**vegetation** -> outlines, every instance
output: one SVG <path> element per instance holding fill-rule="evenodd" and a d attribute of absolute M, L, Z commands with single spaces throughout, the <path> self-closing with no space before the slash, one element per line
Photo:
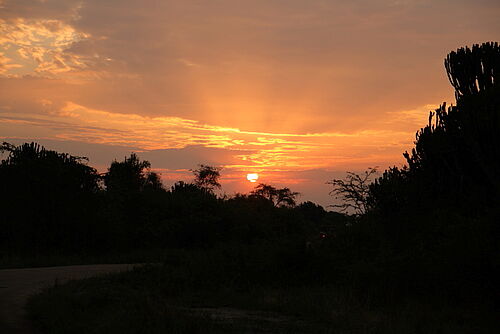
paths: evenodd
<path fill-rule="evenodd" d="M 343 180 L 332 180 L 333 194 L 345 200 L 342 209 L 355 209 L 354 215 L 330 212 L 311 202 L 296 204 L 297 192 L 260 183 L 252 193 L 220 198 L 213 192 L 219 185 L 220 168 L 199 165 L 193 183 L 178 182 L 169 190 L 163 189 L 157 175 L 149 170 L 150 164 L 133 155 L 120 162 L 113 162 L 107 173 L 100 175 L 81 158 L 46 150 L 35 144 L 27 144 L 16 147 L 6 143 L 1 148 L 7 155 L 0 165 L 2 216 L 0 224 L 2 254 L 27 254 L 59 252 L 66 254 L 101 254 L 134 250 L 164 254 L 161 264 L 139 268 L 131 272 L 76 282 L 50 289 L 32 299 L 29 306 L 32 319 L 45 333 L 150 333 L 263 332 L 286 333 L 494 333 L 498 330 L 500 265 L 499 227 L 500 209 L 500 145 L 500 50 L 495 42 L 451 52 L 444 63 L 457 96 L 456 107 L 443 105 L 430 115 L 428 125 L 417 132 L 415 147 L 405 154 L 407 166 L 390 168 L 371 183 L 376 169 L 369 169 L 363 176 L 351 173 Z"/>
<path fill-rule="evenodd" d="M 284 188 L 278 189 L 270 185 L 260 183 L 251 193 L 251 196 L 263 198 L 273 203 L 274 207 L 294 207 L 296 204 L 296 197 L 300 194 L 297 192 L 293 192 L 288 188 Z"/>
<path fill-rule="evenodd" d="M 4 266 L 23 262 L 32 264 L 34 258 L 54 265 L 54 254 L 59 254 L 62 263 L 68 259 L 103 259 L 107 253 L 110 259 L 116 259 L 118 254 L 141 254 L 162 253 L 161 249 L 180 248 L 191 249 L 206 248 L 229 242 L 245 244 L 284 238 L 290 238 L 304 241 L 309 235 L 318 233 L 319 225 L 330 219 L 340 220 L 344 217 L 328 215 L 322 207 L 316 209 L 324 214 L 311 217 L 296 204 L 297 193 L 287 188 L 279 189 L 262 183 L 249 195 L 237 195 L 232 198 L 219 198 L 213 191 L 219 187 L 220 168 L 202 165 L 194 171 L 193 183 L 177 182 L 168 191 L 162 186 L 159 175 L 151 171 L 150 162 L 141 160 L 135 153 L 121 161 L 113 161 L 107 172 L 100 174 L 87 164 L 86 158 L 77 157 L 48 150 L 34 143 L 17 146 L 5 143 L 1 147 L 5 156 L 0 165 L 0 196 L 3 214 L 0 223 L 0 259 Z"/>
<path fill-rule="evenodd" d="M 496 333 L 498 323 L 497 316 L 489 302 L 480 301 L 468 302 L 444 299 L 440 295 L 402 296 L 398 287 L 390 288 L 394 280 L 384 283 L 379 275 L 365 280 L 358 287 L 344 278 L 343 283 L 335 278 L 344 268 L 338 270 L 310 255 L 299 254 L 287 245 L 236 246 L 206 251 L 172 252 L 165 263 L 159 266 L 141 267 L 129 273 L 77 281 L 50 289 L 32 299 L 29 305 L 32 318 L 42 331 L 52 333 L 279 333 L 453 333 Z"/>
<path fill-rule="evenodd" d="M 377 168 L 369 168 L 363 175 L 359 175 L 353 172 L 347 172 L 347 175 L 345 179 L 334 179 L 326 183 L 333 185 L 333 190 L 329 193 L 337 199 L 341 200 L 341 204 L 333 204 L 332 207 L 339 208 L 341 212 L 347 213 L 351 210 L 356 215 L 361 215 L 365 213 L 369 210 L 369 203 L 368 199 L 370 194 L 370 185 L 372 182 L 372 176 L 377 173 Z"/>
<path fill-rule="evenodd" d="M 194 183 L 198 188 L 207 190 L 211 192 L 215 189 L 221 189 L 221 184 L 219 183 L 220 173 L 223 168 L 203 165 L 199 165 L 198 169 L 192 171 L 195 177 Z"/>

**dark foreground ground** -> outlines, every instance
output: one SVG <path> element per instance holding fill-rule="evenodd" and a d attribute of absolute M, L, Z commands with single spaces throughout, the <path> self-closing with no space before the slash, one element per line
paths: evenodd
<path fill-rule="evenodd" d="M 135 333 L 360 333 L 423 333 L 427 334 L 498 333 L 500 315 L 497 308 L 484 298 L 451 298 L 445 293 L 434 292 L 420 295 L 408 294 L 379 282 L 374 286 L 373 278 L 362 281 L 368 288 L 349 283 L 340 284 L 329 279 L 321 278 L 302 280 L 300 268 L 287 269 L 291 265 L 269 260 L 265 253 L 260 257 L 210 251 L 173 254 L 166 263 L 138 267 L 131 271 L 70 282 L 50 288 L 30 299 L 28 303 L 28 313 L 32 322 L 40 333 L 130 334 Z M 117 270 L 130 268 L 126 266 L 113 267 Z"/>
<path fill-rule="evenodd" d="M 134 266 L 130 264 L 99 264 L 97 265 L 86 265 L 55 267 L 17 269 L 6 269 L 0 270 L 0 333 L 34 333 L 35 331 L 32 325 L 26 316 L 24 307 L 30 295 L 37 293 L 46 288 L 60 284 L 70 280 L 86 278 L 101 274 L 122 271 L 131 269 Z"/>

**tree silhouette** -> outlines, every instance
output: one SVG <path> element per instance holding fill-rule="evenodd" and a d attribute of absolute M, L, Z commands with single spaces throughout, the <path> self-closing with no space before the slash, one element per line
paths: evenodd
<path fill-rule="evenodd" d="M 0 219 L 0 248 L 2 243 L 12 244 L 17 248 L 28 247 L 32 251 L 40 251 L 57 248 L 76 249 L 88 241 L 88 232 L 95 219 L 95 196 L 99 191 L 99 175 L 95 169 L 86 165 L 87 159 L 46 149 L 38 144 L 34 143 L 27 143 L 17 146 L 7 143 L 2 143 L 0 150 L 7 156 L 0 162 L 0 203 L 2 207 L 2 219 Z"/>
<path fill-rule="evenodd" d="M 2 171 L 3 183 L 6 184 L 13 182 L 21 186 L 24 182 L 29 183 L 33 186 L 41 189 L 45 187 L 56 189 L 64 189 L 78 192 L 83 191 L 95 191 L 99 189 L 98 182 L 99 177 L 95 169 L 86 165 L 88 159 L 84 157 L 73 156 L 65 153 L 59 153 L 55 151 L 48 150 L 36 143 L 27 143 L 17 146 L 4 142 L 0 147 L 0 152 L 8 153 L 7 157 L 3 159 L 0 166 Z"/>
<path fill-rule="evenodd" d="M 259 183 L 251 193 L 251 195 L 256 196 L 262 197 L 272 202 L 274 206 L 279 207 L 294 207 L 296 204 L 296 198 L 300 193 L 296 192 L 292 192 L 289 188 L 283 188 L 279 189 L 267 184 Z"/>
<path fill-rule="evenodd" d="M 369 186 L 372 182 L 373 175 L 377 173 L 377 167 L 370 168 L 361 175 L 351 172 L 347 172 L 347 175 L 345 179 L 334 179 L 326 183 L 333 185 L 333 189 L 330 193 L 330 195 L 335 197 L 335 199 L 340 199 L 343 203 L 330 205 L 332 206 L 330 207 L 339 208 L 341 213 L 342 212 L 346 213 L 353 209 L 356 215 L 361 215 L 368 211 L 369 205 L 369 195 L 370 193 Z"/>
<path fill-rule="evenodd" d="M 201 189 L 204 189 L 210 192 L 213 192 L 215 188 L 221 189 L 221 184 L 219 183 L 221 167 L 208 166 L 201 164 L 198 169 L 191 170 L 195 177 L 194 184 Z"/>
<path fill-rule="evenodd" d="M 141 161 L 135 153 L 131 153 L 130 157 L 125 157 L 124 161 L 119 162 L 115 160 L 112 163 L 104 177 L 104 183 L 108 192 L 125 194 L 130 193 L 136 193 L 148 189 L 153 189 L 157 190 L 162 189 L 161 179 L 157 173 L 150 171 L 151 165 L 149 161 Z"/>
<path fill-rule="evenodd" d="M 445 67 L 450 81 L 454 88 L 457 101 L 455 106 L 447 107 L 445 103 L 435 110 L 430 112 L 428 124 L 417 132 L 414 149 L 403 154 L 408 166 L 402 169 L 394 168 L 384 173 L 383 177 L 376 181 L 371 188 L 373 205 L 398 210 L 402 209 L 401 204 L 418 206 L 428 208 L 438 205 L 447 206 L 452 205 L 463 209 L 495 203 L 500 196 L 500 148 L 498 144 L 500 140 L 500 48 L 498 43 L 475 44 L 471 49 L 466 47 L 450 53 L 445 60 Z M 467 202 L 472 205 L 463 206 Z M 391 200 L 397 201 L 390 205 Z"/>
<path fill-rule="evenodd" d="M 491 88 L 499 83 L 500 79 L 500 45 L 496 42 L 488 42 L 480 45 L 475 43 L 471 48 L 467 47 L 461 48 L 456 51 L 451 52 L 445 59 L 445 66 L 449 80 L 455 90 L 456 99 L 458 100 L 462 97 L 472 95 Z"/>

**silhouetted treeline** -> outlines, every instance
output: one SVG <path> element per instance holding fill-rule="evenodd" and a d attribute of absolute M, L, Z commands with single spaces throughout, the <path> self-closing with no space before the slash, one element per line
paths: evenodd
<path fill-rule="evenodd" d="M 47 150 L 35 143 L 16 146 L 4 143 L 1 148 L 6 157 L 0 164 L 0 199 L 1 203 L 0 240 L 0 248 L 18 252 L 29 251 L 34 254 L 49 250 L 74 250 L 84 247 L 93 247 L 98 241 L 102 230 L 97 214 L 101 205 L 99 190 L 99 176 L 96 170 L 86 165 L 83 158 Z"/>
<path fill-rule="evenodd" d="M 472 49 L 463 48 L 449 54 L 445 61 L 445 65 L 450 81 L 456 90 L 457 104 L 447 108 L 445 103 L 429 115 L 429 124 L 416 133 L 415 149 L 404 154 L 408 165 L 401 169 L 393 168 L 386 171 L 383 176 L 371 186 L 371 207 L 376 210 L 382 210 L 386 213 L 397 211 L 411 206 L 425 209 L 442 206 L 453 206 L 460 210 L 469 211 L 498 204 L 500 193 L 500 129 L 500 48 L 498 43 L 486 43 L 480 46 L 475 44 Z"/>
<path fill-rule="evenodd" d="M 27 254 L 37 254 L 47 252 L 84 253 L 142 249 L 211 247 L 224 242 L 253 243 L 258 241 L 288 238 L 306 239 L 315 236 L 329 218 L 342 219 L 339 215 L 328 213 L 321 207 L 308 203 L 295 206 L 295 193 L 286 188 L 278 189 L 268 185 L 261 185 L 251 194 L 223 198 L 216 196 L 213 190 L 218 185 L 219 169 L 207 165 L 193 171 L 195 178 L 192 183 L 178 182 L 168 190 L 163 187 L 159 175 L 150 170 L 151 164 L 147 161 L 141 161 L 134 153 L 122 161 L 113 161 L 106 173 L 100 174 L 93 168 L 87 165 L 86 159 L 48 150 L 34 143 L 17 146 L 5 143 L 1 147 L 4 157 L 0 165 L 1 201 L 0 248 L 3 252 Z"/>
<path fill-rule="evenodd" d="M 394 167 L 386 170 L 380 178 L 370 185 L 367 214 L 360 218 L 356 229 L 371 240 L 373 247 L 370 252 L 378 267 L 391 271 L 400 283 L 406 280 L 429 289 L 434 285 L 438 291 L 453 286 L 455 292 L 471 288 L 484 289 L 493 294 L 500 292 L 497 282 L 500 277 L 499 247 L 500 227 L 500 50 L 498 43 L 486 43 L 452 52 L 445 60 L 445 65 L 450 81 L 456 90 L 456 105 L 447 108 L 445 103 L 429 115 L 429 124 L 416 133 L 415 147 L 409 152 L 403 153 L 408 164 L 402 168 Z"/>

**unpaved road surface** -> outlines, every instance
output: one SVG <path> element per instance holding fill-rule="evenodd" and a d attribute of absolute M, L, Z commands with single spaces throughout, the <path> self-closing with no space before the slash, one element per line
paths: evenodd
<path fill-rule="evenodd" d="M 106 273 L 124 271 L 132 269 L 135 265 L 131 264 L 101 264 L 97 265 L 85 265 L 37 268 L 13 269 L 8 269 L 0 270 L 0 334 L 6 334 L 15 333 L 30 334 L 35 333 L 28 320 L 26 319 L 24 307 L 29 296 L 47 287 L 53 286 L 55 282 L 61 283 L 69 280 L 86 278 Z"/>

